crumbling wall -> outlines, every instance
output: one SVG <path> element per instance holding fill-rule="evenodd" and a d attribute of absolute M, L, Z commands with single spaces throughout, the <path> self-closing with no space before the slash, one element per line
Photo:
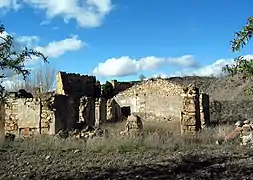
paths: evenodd
<path fill-rule="evenodd" d="M 181 134 L 184 135 L 196 135 L 196 132 L 200 130 L 201 129 L 200 112 L 199 93 L 199 89 L 193 85 L 189 85 L 189 86 L 183 89 L 183 94 L 182 92 L 183 100 L 183 109 L 181 112 L 181 117 L 180 121 L 181 127 Z"/>
<path fill-rule="evenodd" d="M 96 103 L 95 106 L 95 115 L 96 123 L 95 123 L 97 126 L 102 124 L 106 122 L 107 114 L 107 102 L 105 98 L 98 98 L 98 100 L 94 103 Z"/>
<path fill-rule="evenodd" d="M 56 129 L 55 122 L 56 122 L 55 117 L 55 111 L 54 104 L 55 98 L 54 94 L 49 94 L 45 97 L 42 97 L 40 100 L 40 125 L 39 123 L 40 129 L 39 128 L 40 134 L 55 134 Z"/>
<path fill-rule="evenodd" d="M 152 80 L 144 81 L 139 84 L 137 84 L 116 95 L 115 99 L 120 106 L 131 106 L 131 112 L 137 114 L 142 118 L 149 121 L 165 121 L 178 120 L 179 122 L 180 117 L 180 113 L 182 109 L 182 97 L 180 96 L 182 92 L 182 86 L 178 85 L 166 80 L 160 79 L 156 80 Z"/>
<path fill-rule="evenodd" d="M 79 120 L 84 122 L 85 125 L 94 126 L 95 124 L 95 99 L 90 97 L 86 97 L 84 96 L 80 98 L 79 107 Z"/>
<path fill-rule="evenodd" d="M 73 73 L 59 72 L 58 72 L 56 77 L 57 87 L 56 93 L 59 94 L 66 95 L 85 96 L 94 97 L 95 93 L 96 83 L 96 77 L 94 76 L 82 75 Z"/>
<path fill-rule="evenodd" d="M 59 130 L 70 130 L 74 128 L 76 123 L 78 119 L 76 117 L 77 112 L 75 106 L 76 106 L 76 102 L 74 97 L 61 95 L 56 95 L 55 98 L 54 102 L 55 112 L 55 130 L 56 134 Z"/>
<path fill-rule="evenodd" d="M 107 122 L 117 122 L 121 120 L 121 110 L 119 104 L 114 100 L 116 99 L 110 99 L 107 101 L 107 105 L 106 110 L 107 108 L 106 115 L 107 115 L 106 118 Z"/>
<path fill-rule="evenodd" d="M 116 80 L 112 80 L 111 83 L 114 89 L 114 93 L 117 94 L 120 92 L 121 92 L 131 87 L 137 83 L 133 82 L 120 82 Z"/>
<path fill-rule="evenodd" d="M 40 103 L 38 99 L 30 98 L 25 98 L 15 99 L 11 98 L 13 99 L 8 99 L 6 104 L 5 107 L 5 133 L 19 134 L 26 133 L 26 135 L 30 133 L 33 134 L 37 132 L 39 132 L 40 114 Z"/>
<path fill-rule="evenodd" d="M 5 106 L 5 116 L 4 125 L 5 133 L 10 133 L 23 136 L 29 136 L 37 134 L 54 134 L 62 129 L 66 130 L 70 130 L 74 128 L 77 120 L 76 116 L 75 101 L 72 96 L 58 95 L 51 94 L 40 98 L 9 98 Z"/>
<path fill-rule="evenodd" d="M 96 81 L 96 77 L 94 76 L 83 75 L 71 73 L 62 72 L 58 72 L 57 77 L 57 91 L 56 89 L 57 94 L 69 96 L 71 101 L 72 101 L 72 107 L 71 113 L 74 113 L 72 118 L 71 116 L 71 118 L 76 120 L 76 122 L 79 120 L 84 122 L 87 125 L 95 125 L 95 98 L 99 95 L 100 91 L 99 86 Z M 70 125 L 66 127 L 72 127 L 72 125 Z"/>

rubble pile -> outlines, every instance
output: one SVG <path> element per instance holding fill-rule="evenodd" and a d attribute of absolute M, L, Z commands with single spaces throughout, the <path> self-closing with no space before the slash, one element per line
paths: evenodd
<path fill-rule="evenodd" d="M 224 139 L 216 141 L 217 144 L 222 144 L 224 142 L 234 141 L 235 139 L 239 138 L 240 142 L 240 145 L 244 145 L 242 146 L 249 145 L 253 145 L 253 121 L 246 120 L 243 122 L 239 121 L 235 123 L 235 129 L 231 132 L 225 135 Z"/>
<path fill-rule="evenodd" d="M 143 129 L 143 124 L 141 118 L 137 115 L 131 115 L 127 118 L 126 127 L 125 125 L 126 129 L 125 130 L 120 132 L 120 135 L 124 135 L 137 134 L 141 133 Z"/>
<path fill-rule="evenodd" d="M 108 133 L 108 132 L 105 128 L 104 130 L 99 127 L 87 126 L 85 128 L 81 129 L 76 129 L 72 131 L 68 131 L 60 130 L 56 135 L 56 137 L 60 138 L 64 138 L 65 139 L 71 137 L 73 137 L 77 139 L 90 139 L 96 137 L 107 137 Z"/>

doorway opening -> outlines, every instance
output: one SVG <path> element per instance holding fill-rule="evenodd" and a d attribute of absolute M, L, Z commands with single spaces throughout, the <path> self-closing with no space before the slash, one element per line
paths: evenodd
<path fill-rule="evenodd" d="M 131 115 L 131 107 L 129 106 L 124 106 L 122 107 L 121 108 L 121 113 L 123 117 L 123 120 L 127 120 L 125 119 L 129 118 L 127 117 Z"/>

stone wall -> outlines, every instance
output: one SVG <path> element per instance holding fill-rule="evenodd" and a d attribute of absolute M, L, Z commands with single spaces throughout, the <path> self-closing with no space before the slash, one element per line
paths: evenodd
<path fill-rule="evenodd" d="M 85 96 L 94 96 L 96 85 L 96 77 L 94 76 L 83 75 L 71 73 L 62 72 L 58 72 L 56 77 L 57 87 L 56 93 L 59 94 L 66 95 Z"/>
<path fill-rule="evenodd" d="M 95 112 L 96 126 L 98 126 L 106 122 L 107 114 L 107 103 L 105 99 L 104 98 L 100 98 L 94 103 L 96 103 L 95 106 Z"/>
<path fill-rule="evenodd" d="M 117 122 L 121 120 L 121 111 L 120 106 L 116 101 L 115 99 L 110 99 L 107 101 L 106 108 L 106 121 L 109 122 Z"/>
<path fill-rule="evenodd" d="M 8 99 L 6 104 L 5 107 L 5 133 L 10 133 L 18 135 L 18 134 L 23 133 L 27 135 L 30 133 L 39 133 L 40 115 L 40 102 L 38 99 L 30 98 L 23 98 L 19 99 Z"/>
<path fill-rule="evenodd" d="M 140 116 L 146 120 L 168 121 L 175 120 L 179 121 L 180 117 L 180 113 L 182 109 L 182 97 L 180 96 L 182 92 L 182 86 L 178 85 L 162 79 L 152 80 L 144 81 L 129 88 L 115 96 L 115 99 L 121 107 L 126 106 L 131 106 L 131 113 L 136 113 Z"/>
<path fill-rule="evenodd" d="M 181 134 L 184 135 L 196 135 L 196 132 L 200 130 L 201 128 L 200 112 L 199 93 L 199 89 L 194 86 L 190 85 L 182 90 L 185 91 L 182 93 L 183 99 L 183 108 L 181 112 L 181 117 L 180 121 L 181 127 Z"/>
<path fill-rule="evenodd" d="M 95 99 L 90 97 L 81 97 L 79 103 L 79 121 L 82 121 L 86 124 L 84 125 L 94 126 L 95 124 Z"/>
<path fill-rule="evenodd" d="M 120 82 L 116 80 L 112 80 L 111 83 L 114 89 L 114 93 L 117 94 L 127 89 L 132 87 L 134 85 L 138 83 L 136 82 Z"/>
<path fill-rule="evenodd" d="M 145 81 L 130 88 L 122 92 L 115 96 L 115 100 L 121 106 L 119 107 L 130 106 L 131 108 L 131 113 L 136 114 L 146 121 L 170 121 L 175 120 L 181 122 L 181 126 L 182 134 L 194 134 L 202 128 L 210 124 L 209 100 L 209 96 L 204 93 L 200 93 L 198 88 L 192 84 L 187 87 L 179 85 L 163 79 L 159 79 L 157 80 L 150 81 Z"/>
<path fill-rule="evenodd" d="M 76 107 L 76 101 L 75 97 L 69 96 L 60 95 L 56 95 L 54 100 L 54 104 L 55 122 L 55 130 L 56 134 L 59 130 L 63 129 L 66 130 L 70 130 L 74 128 L 76 123 L 78 120 L 78 118 L 76 118 L 78 114 Z"/>
<path fill-rule="evenodd" d="M 76 109 L 74 108 L 75 102 L 71 96 L 57 95 L 51 95 L 40 99 L 32 98 L 9 98 L 5 106 L 5 112 L 4 125 L 5 133 L 10 133 L 18 135 L 27 136 L 38 134 L 53 134 L 57 133 L 60 129 L 64 129 L 69 130 L 75 127 L 76 120 Z"/>

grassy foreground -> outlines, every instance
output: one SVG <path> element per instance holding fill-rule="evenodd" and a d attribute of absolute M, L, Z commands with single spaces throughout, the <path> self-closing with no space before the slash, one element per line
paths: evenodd
<path fill-rule="evenodd" d="M 43 136 L 30 139 L 23 141 L 18 141 L 2 144 L 0 151 L 0 179 L 83 179 L 244 179 L 252 179 L 251 174 L 253 167 L 253 153 L 250 148 L 232 144 L 216 145 L 214 141 L 232 128 L 224 126 L 211 129 L 207 129 L 197 138 L 193 140 L 186 139 L 179 136 L 179 128 L 178 124 L 172 123 L 144 123 L 144 135 L 141 137 L 121 137 L 117 135 L 119 131 L 123 129 L 123 125 L 119 124 L 112 126 L 104 127 L 109 130 L 110 134 L 108 138 L 99 138 L 91 139 L 86 143 L 80 140 L 67 139 L 65 140 L 55 139 L 49 136 Z"/>

